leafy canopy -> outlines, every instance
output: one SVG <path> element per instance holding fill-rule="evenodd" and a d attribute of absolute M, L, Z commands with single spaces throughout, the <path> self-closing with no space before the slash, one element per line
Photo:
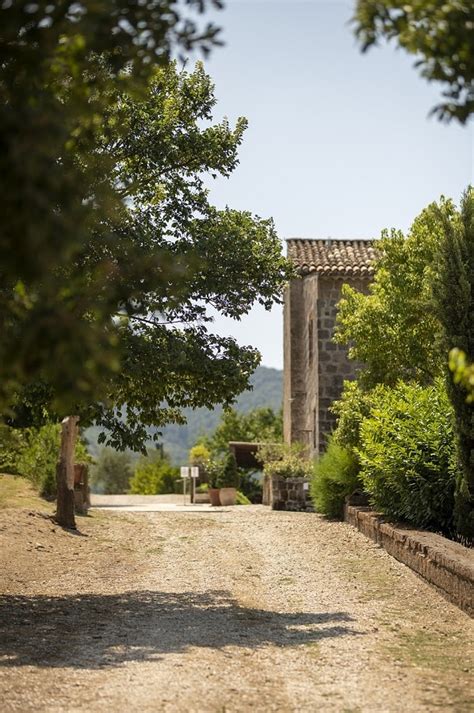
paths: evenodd
<path fill-rule="evenodd" d="M 103 308 L 112 317 L 103 329 L 116 340 L 121 368 L 101 375 L 100 398 L 92 399 L 87 388 L 82 396 L 70 388 L 76 399 L 71 412 L 78 413 L 84 426 L 93 421 L 110 431 L 109 444 L 119 448 L 142 448 L 149 436 L 145 427 L 183 421 L 181 407 L 212 407 L 217 403 L 230 404 L 235 396 L 248 386 L 248 379 L 260 360 L 256 349 L 240 346 L 232 339 L 215 335 L 208 330 L 212 319 L 209 308 L 238 320 L 256 301 L 269 308 L 274 301 L 280 301 L 282 289 L 291 272 L 271 221 L 228 208 L 219 212 L 210 202 L 204 183 L 206 174 L 228 176 L 238 163 L 237 153 L 246 123 L 242 118 L 232 128 L 226 120 L 214 125 L 210 122 L 215 101 L 213 85 L 200 64 L 191 72 L 180 71 L 174 63 L 154 71 L 146 93 L 140 99 L 117 87 L 105 117 L 105 128 L 101 136 L 100 151 L 108 156 L 110 170 L 124 197 L 120 228 L 112 243 L 98 239 L 93 232 L 82 249 L 80 279 L 84 289 L 95 293 L 94 310 Z M 42 382 L 30 399 L 34 407 L 40 398 L 45 407 L 63 405 L 57 398 L 60 376 L 67 382 L 68 371 L 61 373 L 61 363 L 49 360 L 41 370 Z M 120 295 L 113 301 L 94 288 L 97 265 L 108 263 L 113 275 L 120 275 Z M 79 315 L 86 324 L 96 314 L 86 310 Z M 76 265 L 71 266 L 68 280 L 76 277 Z M 45 342 L 45 363 L 50 345 Z M 22 403 L 32 394 L 22 394 Z"/>
<path fill-rule="evenodd" d="M 361 361 L 365 368 L 360 375 L 359 381 L 367 389 L 380 383 L 394 385 L 399 380 L 413 380 L 422 384 L 430 383 L 434 377 L 442 372 L 445 361 L 440 343 L 441 326 L 433 308 L 432 287 L 438 243 L 442 240 L 443 231 L 440 215 L 449 220 L 455 213 L 453 203 L 442 199 L 439 206 L 432 204 L 417 217 L 406 237 L 399 231 L 384 232 L 378 244 L 380 255 L 375 267 L 375 275 L 368 294 L 364 294 L 347 285 L 343 289 L 337 317 L 336 341 L 349 345 L 349 357 Z"/>
<path fill-rule="evenodd" d="M 116 123 L 108 137 L 119 136 L 121 123 L 117 92 L 126 92 L 135 97 L 142 95 L 156 66 L 167 63 L 171 53 L 199 48 L 208 51 L 218 40 L 217 28 L 198 22 L 196 12 L 220 3 L 216 0 L 150 0 L 145 3 L 134 0 L 85 0 L 79 3 L 17 0 L 0 4 L 0 213 L 3 221 L 0 242 L 0 410 L 5 411 L 18 388 L 44 376 L 54 382 L 55 401 L 68 411 L 77 397 L 99 393 L 103 376 L 118 366 L 118 338 L 110 317 L 126 296 L 121 287 L 132 268 L 142 277 L 168 268 L 165 259 L 157 255 L 144 257 L 122 228 L 128 205 L 116 178 L 111 152 L 104 150 L 104 139 L 110 127 L 105 115 L 113 108 Z M 91 238 L 97 253 L 84 275 L 83 268 Z M 127 265 L 114 261 L 114 250 L 122 250 L 129 258 Z"/>
<path fill-rule="evenodd" d="M 432 110 L 439 118 L 447 120 L 454 119 L 464 124 L 474 111 L 474 5 L 471 0 L 380 0 L 358 0 L 354 19 L 356 35 L 364 51 L 383 39 L 396 41 L 397 45 L 416 57 L 416 66 L 420 68 L 421 75 L 429 81 L 439 82 L 444 88 L 442 94 L 444 101 Z"/>

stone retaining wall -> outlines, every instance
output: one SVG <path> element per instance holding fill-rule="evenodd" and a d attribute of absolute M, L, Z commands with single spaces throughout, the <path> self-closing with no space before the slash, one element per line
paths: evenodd
<path fill-rule="evenodd" d="M 309 493 L 309 480 L 306 478 L 281 478 L 277 476 L 270 476 L 266 475 L 264 479 L 263 488 L 263 504 L 268 505 L 274 510 L 279 510 L 313 512 L 313 508 Z"/>
<path fill-rule="evenodd" d="M 385 522 L 382 516 L 369 508 L 346 504 L 345 509 L 345 520 L 367 536 L 379 544 L 391 555 L 409 567 L 440 590 L 448 599 L 474 617 L 474 551 L 434 533 L 410 529 L 406 527 Z"/>

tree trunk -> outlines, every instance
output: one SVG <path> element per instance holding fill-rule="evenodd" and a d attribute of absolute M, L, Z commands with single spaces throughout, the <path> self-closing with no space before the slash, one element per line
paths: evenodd
<path fill-rule="evenodd" d="M 79 416 L 70 416 L 65 418 L 62 422 L 60 457 L 56 470 L 57 484 L 57 504 L 56 519 L 59 525 L 72 529 L 76 529 L 75 515 L 74 510 L 74 456 L 75 444 L 77 436 L 77 424 L 79 420 Z"/>

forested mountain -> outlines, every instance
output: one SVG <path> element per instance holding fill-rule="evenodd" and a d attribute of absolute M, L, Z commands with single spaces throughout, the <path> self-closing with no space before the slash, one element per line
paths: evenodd
<path fill-rule="evenodd" d="M 162 435 L 160 441 L 173 462 L 178 465 L 187 463 L 188 457 L 188 452 L 199 436 L 207 434 L 214 430 L 220 418 L 222 407 L 217 407 L 213 410 L 203 409 L 184 409 L 188 422 L 183 425 L 170 424 L 161 429 Z M 276 411 L 280 409 L 282 404 L 283 371 L 262 366 L 257 368 L 251 379 L 253 389 L 242 393 L 238 399 L 235 408 L 241 412 L 247 412 L 260 407 L 271 407 Z M 88 429 L 85 434 L 89 444 L 89 449 L 95 456 L 100 449 L 97 439 L 100 429 L 93 427 Z"/>

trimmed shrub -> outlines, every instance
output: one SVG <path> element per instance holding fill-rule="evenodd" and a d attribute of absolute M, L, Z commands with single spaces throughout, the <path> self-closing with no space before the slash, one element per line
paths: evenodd
<path fill-rule="evenodd" d="M 420 527 L 425 527 L 449 533 L 453 530 L 454 491 L 457 465 L 453 411 L 442 382 L 438 380 L 434 386 L 425 388 L 400 382 L 394 389 L 384 388 L 373 394 L 373 404 L 370 417 L 363 419 L 360 429 L 361 446 L 357 449 L 361 466 L 360 477 L 373 505 L 386 514 Z"/>
<path fill-rule="evenodd" d="M 345 498 L 361 486 L 361 482 L 358 476 L 359 468 L 358 461 L 349 448 L 344 448 L 331 437 L 326 452 L 314 463 L 314 470 L 311 482 L 311 498 L 316 511 L 332 518 L 342 518 Z"/>
<path fill-rule="evenodd" d="M 471 361 L 474 357 L 474 186 L 469 186 L 463 196 L 459 213 L 452 215 L 438 210 L 438 217 L 442 223 L 443 233 L 436 261 L 437 273 L 433 286 L 434 307 L 442 326 L 443 336 L 442 343 L 446 355 L 454 348 L 461 349 Z M 448 393 L 455 415 L 455 422 L 458 439 L 460 464 L 455 495 L 455 520 L 457 532 L 468 541 L 474 541 L 474 412 L 473 403 L 469 401 L 463 385 L 452 379 L 448 373 L 447 386 Z"/>

